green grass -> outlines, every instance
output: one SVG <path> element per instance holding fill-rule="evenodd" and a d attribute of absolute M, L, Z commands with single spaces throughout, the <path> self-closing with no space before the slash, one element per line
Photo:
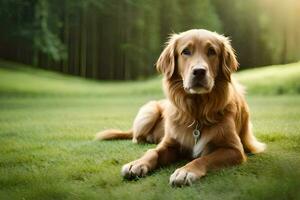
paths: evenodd
<path fill-rule="evenodd" d="M 250 94 L 263 95 L 271 95 L 294 94 L 300 94 L 300 62 L 291 64 L 278 66 L 271 66 L 262 68 L 258 68 L 250 70 L 245 70 L 238 73 L 237 77 L 243 84 L 247 86 L 248 91 Z"/>
<path fill-rule="evenodd" d="M 172 172 L 185 162 L 177 163 L 168 167 L 157 170 L 151 176 L 132 182 L 123 180 L 120 175 L 120 169 L 123 164 L 139 157 L 147 149 L 156 145 L 135 145 L 128 141 L 93 141 L 94 134 L 100 130 L 113 127 L 124 129 L 129 128 L 138 109 L 142 104 L 152 99 L 158 99 L 163 97 L 160 85 L 160 77 L 145 81 L 120 83 L 90 81 L 78 78 L 32 68 L 25 68 L 21 65 L 0 60 L 0 199 L 185 199 L 300 199 L 300 97 L 299 93 L 300 63 L 282 66 L 276 66 L 244 71 L 236 75 L 248 88 L 248 100 L 251 110 L 255 133 L 259 139 L 267 143 L 269 147 L 265 153 L 248 157 L 248 162 L 240 166 L 224 169 L 220 171 L 212 172 L 191 187 L 173 188 L 168 185 L 168 179 Z"/>

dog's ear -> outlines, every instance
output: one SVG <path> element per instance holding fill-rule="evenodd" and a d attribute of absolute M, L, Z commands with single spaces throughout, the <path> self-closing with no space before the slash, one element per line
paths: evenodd
<path fill-rule="evenodd" d="M 157 71 L 165 75 L 168 79 L 171 78 L 174 73 L 175 69 L 176 61 L 176 52 L 175 54 L 177 39 L 178 41 L 179 36 L 178 34 L 175 34 L 171 35 L 164 49 L 156 63 L 156 67 Z"/>
<path fill-rule="evenodd" d="M 220 36 L 220 39 L 222 47 L 222 52 L 220 64 L 221 64 L 221 69 L 224 76 L 226 80 L 230 82 L 231 80 L 231 74 L 236 71 L 237 71 L 239 64 L 236 57 L 235 52 L 231 45 L 230 41 L 227 37 L 223 36 Z"/>

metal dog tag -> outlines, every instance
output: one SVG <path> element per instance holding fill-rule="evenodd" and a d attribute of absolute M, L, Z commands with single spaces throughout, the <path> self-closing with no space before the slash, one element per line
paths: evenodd
<path fill-rule="evenodd" d="M 195 140 L 195 145 L 196 145 L 199 139 L 201 134 L 200 131 L 201 130 L 195 129 L 193 132 L 194 142 Z"/>

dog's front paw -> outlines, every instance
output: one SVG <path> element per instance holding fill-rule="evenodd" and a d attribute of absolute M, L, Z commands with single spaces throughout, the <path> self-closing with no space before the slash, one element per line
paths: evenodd
<path fill-rule="evenodd" d="M 133 179 L 138 177 L 142 177 L 144 176 L 148 173 L 149 169 L 149 168 L 146 163 L 143 162 L 138 160 L 136 161 L 134 161 L 127 164 L 123 165 L 121 172 L 121 174 L 124 178 L 129 179 Z"/>
<path fill-rule="evenodd" d="M 191 172 L 184 168 L 180 168 L 176 170 L 175 171 L 170 177 L 169 184 L 172 186 L 176 186 L 181 187 L 179 186 L 187 185 L 189 186 L 198 179 L 201 178 L 195 174 L 196 173 Z"/>

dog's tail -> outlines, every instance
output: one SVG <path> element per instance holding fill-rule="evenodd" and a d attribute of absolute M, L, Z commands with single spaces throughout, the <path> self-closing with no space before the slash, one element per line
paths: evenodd
<path fill-rule="evenodd" d="M 96 134 L 95 139 L 96 140 L 104 140 L 121 139 L 132 139 L 133 135 L 133 131 L 132 130 L 124 131 L 113 129 L 109 129 L 104 131 L 103 131 Z"/>
<path fill-rule="evenodd" d="M 246 130 L 242 138 L 241 139 L 242 142 L 245 150 L 247 152 L 255 154 L 263 152 L 266 148 L 267 147 L 265 143 L 259 142 L 253 134 L 252 129 L 252 124 L 250 123 L 248 123 L 246 127 Z"/>

